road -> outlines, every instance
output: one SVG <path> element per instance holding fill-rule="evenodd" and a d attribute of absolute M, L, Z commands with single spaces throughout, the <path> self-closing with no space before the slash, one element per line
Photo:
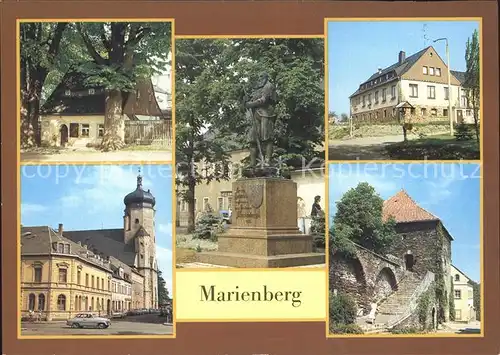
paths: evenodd
<path fill-rule="evenodd" d="M 53 322 L 27 323 L 23 322 L 21 326 L 22 328 L 21 334 L 25 336 L 33 336 L 42 335 L 53 336 L 76 335 L 163 335 L 169 335 L 173 334 L 173 325 L 163 325 L 164 318 L 157 315 L 143 315 L 141 316 L 132 316 L 121 319 L 113 319 L 110 327 L 106 329 L 74 329 L 67 326 L 65 321 Z"/>
<path fill-rule="evenodd" d="M 115 162 L 121 161 L 132 162 L 172 162 L 172 153 L 169 151 L 129 151 L 103 152 L 75 151 L 64 151 L 59 153 L 29 152 L 21 152 L 21 162 L 35 162 L 39 163 L 50 162 Z"/>
<path fill-rule="evenodd" d="M 403 139 L 403 135 L 395 135 L 391 136 L 371 137 L 365 137 L 342 140 L 332 140 L 329 142 L 328 153 L 328 160 L 384 160 L 389 158 L 384 148 L 386 144 L 401 142 Z M 408 140 L 417 139 L 419 136 L 412 135 L 408 135 Z"/>

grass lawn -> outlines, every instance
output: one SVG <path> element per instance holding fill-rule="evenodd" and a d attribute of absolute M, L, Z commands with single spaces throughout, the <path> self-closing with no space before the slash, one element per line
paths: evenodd
<path fill-rule="evenodd" d="M 401 142 L 389 144 L 385 147 L 390 159 L 405 160 L 421 160 L 425 159 L 436 160 L 457 160 L 461 159 L 468 160 L 473 160 L 480 159 L 480 154 L 479 147 L 475 139 L 464 141 L 457 141 L 454 136 L 443 134 L 415 140 L 411 140 L 407 142 Z"/>

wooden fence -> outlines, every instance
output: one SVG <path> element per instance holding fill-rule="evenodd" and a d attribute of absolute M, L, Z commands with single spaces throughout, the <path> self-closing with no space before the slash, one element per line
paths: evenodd
<path fill-rule="evenodd" d="M 148 145 L 167 146 L 172 146 L 172 120 L 148 120 L 146 121 L 125 121 L 125 143 L 128 144 Z"/>

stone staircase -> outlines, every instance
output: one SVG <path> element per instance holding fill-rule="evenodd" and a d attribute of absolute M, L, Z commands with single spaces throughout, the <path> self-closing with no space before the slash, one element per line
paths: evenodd
<path fill-rule="evenodd" d="M 406 272 L 402 280 L 397 286 L 397 290 L 387 297 L 386 299 L 379 303 L 377 313 L 375 320 L 375 324 L 382 324 L 387 325 L 395 322 L 406 313 L 411 299 L 420 283 L 421 283 L 421 279 L 415 274 L 411 272 Z"/>

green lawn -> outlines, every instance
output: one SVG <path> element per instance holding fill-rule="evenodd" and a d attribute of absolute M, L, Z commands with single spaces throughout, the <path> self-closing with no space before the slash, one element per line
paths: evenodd
<path fill-rule="evenodd" d="M 170 152 L 171 151 L 171 147 L 160 146 L 152 145 L 128 145 L 121 150 L 126 151 L 166 151 Z"/>
<path fill-rule="evenodd" d="M 429 136 L 425 138 L 403 142 L 388 144 L 385 148 L 390 158 L 396 160 L 421 160 L 425 159 L 434 160 L 480 160 L 480 154 L 479 147 L 475 139 L 464 141 L 457 141 L 454 136 L 443 134 L 441 135 Z"/>

